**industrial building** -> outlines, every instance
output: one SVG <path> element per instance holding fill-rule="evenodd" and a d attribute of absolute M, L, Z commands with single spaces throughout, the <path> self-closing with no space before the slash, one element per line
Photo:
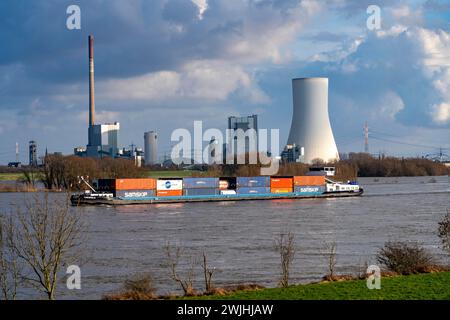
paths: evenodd
<path fill-rule="evenodd" d="M 157 133 L 153 131 L 149 131 L 144 133 L 144 160 L 146 165 L 154 165 L 158 163 L 158 137 Z"/>
<path fill-rule="evenodd" d="M 91 125 L 89 130 L 90 136 L 90 143 L 87 147 L 86 151 L 88 157 L 93 157 L 100 158 L 104 156 L 116 157 L 118 153 L 118 133 L 120 129 L 120 124 L 117 122 L 109 124 Z"/>
<path fill-rule="evenodd" d="M 281 154 L 281 160 L 284 162 L 290 163 L 295 162 L 304 162 L 304 147 L 300 147 L 298 146 L 294 143 L 293 145 L 286 145 L 284 149 Z"/>
<path fill-rule="evenodd" d="M 36 167 L 38 166 L 37 151 L 37 145 L 35 141 L 29 141 L 29 166 L 32 167 Z"/>
<path fill-rule="evenodd" d="M 339 155 L 330 123 L 328 111 L 328 78 L 300 78 L 292 80 L 293 92 L 293 115 L 291 127 L 287 143 L 287 145 L 296 145 L 304 151 L 302 162 L 309 163 L 319 159 L 325 162 L 339 160 Z"/>
<path fill-rule="evenodd" d="M 119 151 L 118 146 L 118 137 L 120 128 L 120 124 L 118 122 L 105 124 L 95 124 L 95 93 L 94 62 L 94 39 L 90 35 L 88 39 L 89 43 L 89 116 L 88 139 L 88 144 L 85 151 L 77 147 L 74 154 L 96 158 L 101 158 L 105 156 L 113 157 L 113 158 L 117 156 Z"/>
<path fill-rule="evenodd" d="M 245 154 L 252 152 L 258 152 L 258 115 L 250 115 L 252 116 L 236 117 L 234 116 L 228 117 L 228 135 L 227 156 L 232 155 L 238 155 L 240 150 L 239 151 L 238 134 L 238 130 L 242 130 L 245 135 L 243 150 Z"/>

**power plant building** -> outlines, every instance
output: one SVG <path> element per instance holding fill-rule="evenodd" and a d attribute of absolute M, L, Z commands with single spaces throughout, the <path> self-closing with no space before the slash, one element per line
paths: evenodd
<path fill-rule="evenodd" d="M 228 118 L 228 144 L 227 157 L 230 155 L 238 155 L 242 151 L 246 154 L 252 152 L 258 152 L 258 115 L 252 115 L 250 116 L 240 117 L 236 117 L 232 116 Z M 238 133 L 240 129 L 244 134 L 244 140 L 240 143 L 243 144 L 243 149 L 239 150 L 240 146 L 238 142 L 239 135 Z"/>
<path fill-rule="evenodd" d="M 88 41 L 89 39 L 89 116 L 88 139 L 88 144 L 86 147 L 86 151 L 85 155 L 89 157 L 100 158 L 105 156 L 116 157 L 118 154 L 118 134 L 120 129 L 120 125 L 118 122 L 106 124 L 95 124 L 95 90 L 94 81 L 95 83 L 94 74 L 94 40 L 92 36 L 89 36 Z"/>
<path fill-rule="evenodd" d="M 300 78 L 292 80 L 293 92 L 293 115 L 291 127 L 287 143 L 287 145 L 297 146 L 302 149 L 303 154 L 302 158 L 305 163 L 311 163 L 316 160 L 321 160 L 325 162 L 339 160 L 339 155 L 330 123 L 328 111 L 328 78 Z"/>
<path fill-rule="evenodd" d="M 37 151 L 37 145 L 35 141 L 29 141 L 29 166 L 32 167 L 36 167 L 38 166 Z"/>
<path fill-rule="evenodd" d="M 144 135 L 144 160 L 146 165 L 153 165 L 158 163 L 158 144 L 157 146 L 158 138 L 157 133 L 153 131 L 149 131 L 151 132 L 145 132 Z"/>

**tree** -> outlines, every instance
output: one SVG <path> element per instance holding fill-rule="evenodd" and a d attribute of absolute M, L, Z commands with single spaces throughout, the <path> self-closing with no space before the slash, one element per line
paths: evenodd
<path fill-rule="evenodd" d="M 287 234 L 281 233 L 278 236 L 275 240 L 275 247 L 280 255 L 280 264 L 281 274 L 279 284 L 281 287 L 285 287 L 289 286 L 290 268 L 295 254 L 294 241 L 294 234 L 288 232 Z"/>
<path fill-rule="evenodd" d="M 36 185 L 36 182 L 41 178 L 41 174 L 40 170 L 30 166 L 26 167 L 23 167 L 22 171 L 23 175 L 21 182 L 25 184 L 28 188 L 32 188 L 34 189 Z"/>
<path fill-rule="evenodd" d="M 13 251 L 8 240 L 11 239 L 12 234 L 11 223 L 5 223 L 5 218 L 2 216 L 0 216 L 0 289 L 4 300 L 16 300 L 17 292 L 21 278 L 22 265 L 21 265 Z"/>
<path fill-rule="evenodd" d="M 337 263 L 336 254 L 337 250 L 337 246 L 336 242 L 331 242 L 326 245 L 327 262 L 328 270 L 327 278 L 332 281 L 334 279 L 334 275 L 335 267 Z"/>
<path fill-rule="evenodd" d="M 69 198 L 67 197 L 63 200 L 50 200 L 48 193 L 32 195 L 31 199 L 25 199 L 23 206 L 16 205 L 15 209 L 6 221 L 6 227 L 9 231 L 8 244 L 12 254 L 28 268 L 27 272 L 23 272 L 22 278 L 46 294 L 49 300 L 55 299 L 58 274 L 63 264 L 80 258 L 81 251 L 79 251 L 84 225 L 78 212 L 70 209 Z"/>
<path fill-rule="evenodd" d="M 377 261 L 381 264 L 387 267 L 388 270 L 396 272 L 396 273 L 405 275 L 423 272 L 432 265 L 433 261 L 431 254 L 426 250 L 418 245 L 417 243 L 397 242 L 387 242 L 377 255 Z"/>
<path fill-rule="evenodd" d="M 450 254 L 450 209 L 447 209 L 447 213 L 444 217 L 438 224 L 439 224 L 438 231 L 439 238 L 440 238 L 444 249 L 448 251 Z"/>
<path fill-rule="evenodd" d="M 208 267 L 207 261 L 207 257 L 205 252 L 203 252 L 203 260 L 202 267 L 204 276 L 205 286 L 205 291 L 206 293 L 210 293 L 212 290 L 213 289 L 212 284 L 212 278 L 214 274 L 215 270 L 215 268 Z"/>
<path fill-rule="evenodd" d="M 195 290 L 193 285 L 195 273 L 194 271 L 195 261 L 191 256 L 190 263 L 188 268 L 187 273 L 184 277 L 179 274 L 178 269 L 179 264 L 181 258 L 183 254 L 183 249 L 178 246 L 172 247 L 168 241 L 164 248 L 166 255 L 167 260 L 165 265 L 169 270 L 171 279 L 178 283 L 181 287 L 183 291 L 186 296 L 190 296 L 195 295 Z"/>

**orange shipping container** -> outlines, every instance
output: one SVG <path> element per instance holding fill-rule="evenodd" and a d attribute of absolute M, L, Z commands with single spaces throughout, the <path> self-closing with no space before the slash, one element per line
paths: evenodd
<path fill-rule="evenodd" d="M 294 179 L 294 185 L 297 186 L 321 186 L 325 185 L 325 176 L 295 176 Z"/>
<path fill-rule="evenodd" d="M 293 188 L 293 179 L 291 178 L 271 178 L 271 180 L 270 184 L 271 188 Z"/>
<path fill-rule="evenodd" d="M 271 193 L 291 193 L 293 192 L 293 188 L 271 188 Z"/>
<path fill-rule="evenodd" d="M 115 183 L 116 187 L 116 190 L 151 190 L 156 189 L 156 179 L 147 178 L 143 178 L 141 179 L 116 179 Z"/>
<path fill-rule="evenodd" d="M 161 190 L 157 191 L 157 197 L 175 196 L 181 196 L 183 195 L 183 191 L 181 190 Z"/>

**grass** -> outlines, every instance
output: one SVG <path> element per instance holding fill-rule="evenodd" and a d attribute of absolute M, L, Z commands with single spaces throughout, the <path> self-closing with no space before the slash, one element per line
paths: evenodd
<path fill-rule="evenodd" d="M 221 295 L 202 296 L 186 299 L 210 299 L 219 300 L 223 299 L 244 300 L 450 300 L 450 272 L 432 273 L 390 277 L 381 279 L 381 290 L 368 290 L 365 280 L 354 280 L 338 282 L 333 282 L 291 286 L 286 288 L 277 288 L 263 289 L 251 291 L 240 291 L 227 295 Z"/>
<path fill-rule="evenodd" d="M 23 174 L 21 173 L 0 173 L 0 181 L 15 181 L 23 177 Z"/>

